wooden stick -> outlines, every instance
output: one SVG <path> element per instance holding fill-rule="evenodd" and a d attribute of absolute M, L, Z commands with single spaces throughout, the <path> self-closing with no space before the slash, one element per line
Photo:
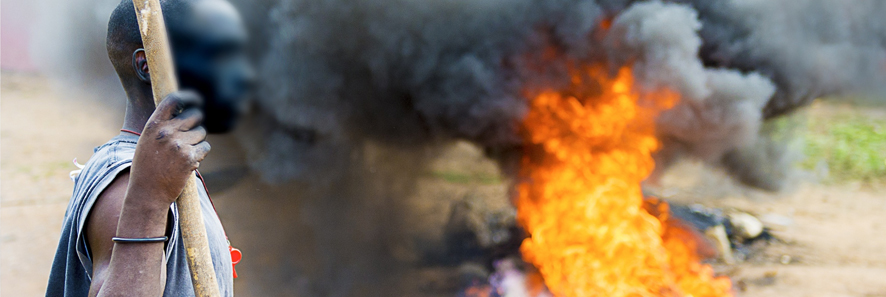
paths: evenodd
<path fill-rule="evenodd" d="M 191 274 L 191 278 L 196 297 L 219 297 L 220 293 L 213 266 L 200 205 L 196 176 L 192 174 L 176 204 L 179 215 L 179 224 Z M 165 26 L 159 0 L 133 0 L 150 72 L 154 102 L 158 104 L 168 95 L 178 89 L 177 82 L 175 74 Z"/>

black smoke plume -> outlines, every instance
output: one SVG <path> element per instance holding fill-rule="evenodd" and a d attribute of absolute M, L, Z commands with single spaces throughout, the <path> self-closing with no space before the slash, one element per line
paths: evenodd
<path fill-rule="evenodd" d="M 727 169 L 742 181 L 761 188 L 778 189 L 786 167 L 780 160 L 785 154 L 757 134 L 763 120 L 786 114 L 818 97 L 877 91 L 886 71 L 886 24 L 877 14 L 886 10 L 886 5 L 876 1 L 845 2 L 820 0 L 800 1 L 429 1 L 282 1 L 266 2 L 256 23 L 262 35 L 261 67 L 264 80 L 255 109 L 275 128 L 292 132 L 268 143 L 285 138 L 313 141 L 341 137 L 358 142 L 369 140 L 406 146 L 458 139 L 470 140 L 494 152 L 520 147 L 518 126 L 527 106 L 526 90 L 541 86 L 555 88 L 568 80 L 560 64 L 538 69 L 524 58 L 554 46 L 567 60 L 602 63 L 614 68 L 630 63 L 644 85 L 674 88 L 682 93 L 682 104 L 660 117 L 659 130 L 666 147 L 657 158 L 663 166 L 682 156 L 698 158 Z M 285 179 L 296 172 L 282 168 L 271 171 L 270 179 Z M 613 20 L 613 27 L 600 36 L 598 25 L 607 19 Z M 264 162 L 286 166 L 293 164 L 285 159 Z M 284 146 L 271 144 L 263 146 L 270 152 Z M 292 156 L 287 151 L 274 156 Z"/>

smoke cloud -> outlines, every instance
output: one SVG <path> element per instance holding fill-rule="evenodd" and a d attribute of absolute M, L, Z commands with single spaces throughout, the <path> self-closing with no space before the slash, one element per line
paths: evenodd
<path fill-rule="evenodd" d="M 757 135 L 762 120 L 785 114 L 821 96 L 876 91 L 886 72 L 886 25 L 875 15 L 886 10 L 885 4 L 875 1 L 846 3 L 838 1 L 678 1 L 674 3 L 654 1 L 338 1 L 283 1 L 276 2 L 267 28 L 276 28 L 263 55 L 264 87 L 257 100 L 260 113 L 272 116 L 282 128 L 317 130 L 318 135 L 343 135 L 401 145 L 433 142 L 448 139 L 465 139 L 496 151 L 520 146 L 517 127 L 525 111 L 527 89 L 562 86 L 569 77 L 554 64 L 539 70 L 522 58 L 555 45 L 565 60 L 604 63 L 614 68 L 631 63 L 641 82 L 651 87 L 666 87 L 680 91 L 683 103 L 659 117 L 659 130 L 665 146 L 657 159 L 662 166 L 687 155 L 723 167 L 745 183 L 771 190 L 781 187 L 780 175 L 769 174 L 785 155 Z M 602 38 L 593 38 L 603 19 L 614 19 L 613 28 Z M 774 149 L 775 153 L 763 154 L 758 151 Z M 286 176 L 275 171 L 274 179 Z"/>

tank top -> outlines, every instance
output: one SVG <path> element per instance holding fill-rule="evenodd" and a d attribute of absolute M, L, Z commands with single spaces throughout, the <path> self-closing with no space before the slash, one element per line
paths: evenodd
<path fill-rule="evenodd" d="M 93 155 L 74 179 L 74 190 L 65 214 L 61 235 L 50 273 L 46 296 L 80 297 L 88 295 L 93 271 L 91 258 L 83 227 L 90 211 L 98 197 L 117 175 L 130 167 L 139 136 L 124 132 L 96 148 Z M 222 296 L 233 296 L 233 269 L 229 245 L 221 223 L 214 209 L 205 187 L 202 183 L 198 183 L 201 208 L 209 242 L 210 253 Z M 186 254 L 181 235 L 178 212 L 173 202 L 171 209 L 173 226 L 170 238 L 165 250 L 167 274 L 164 296 L 194 296 Z"/>

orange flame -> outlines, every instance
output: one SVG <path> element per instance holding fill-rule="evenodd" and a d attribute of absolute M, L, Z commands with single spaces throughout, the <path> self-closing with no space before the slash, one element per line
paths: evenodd
<path fill-rule="evenodd" d="M 699 263 L 694 242 L 684 240 L 683 230 L 670 222 L 665 215 L 656 216 L 645 210 L 640 184 L 654 168 L 651 154 L 660 147 L 655 135 L 655 116 L 661 111 L 671 107 L 680 99 L 678 94 L 668 90 L 647 93 L 638 91 L 629 67 L 622 68 L 613 79 L 603 67 L 593 66 L 573 71 L 571 89 L 567 92 L 544 91 L 530 102 L 530 109 L 523 123 L 524 137 L 528 147 L 521 166 L 521 182 L 517 189 L 518 219 L 531 236 L 520 246 L 524 258 L 538 268 L 551 292 L 562 297 L 605 296 L 732 296 L 730 279 L 713 277 L 712 267 Z"/>

